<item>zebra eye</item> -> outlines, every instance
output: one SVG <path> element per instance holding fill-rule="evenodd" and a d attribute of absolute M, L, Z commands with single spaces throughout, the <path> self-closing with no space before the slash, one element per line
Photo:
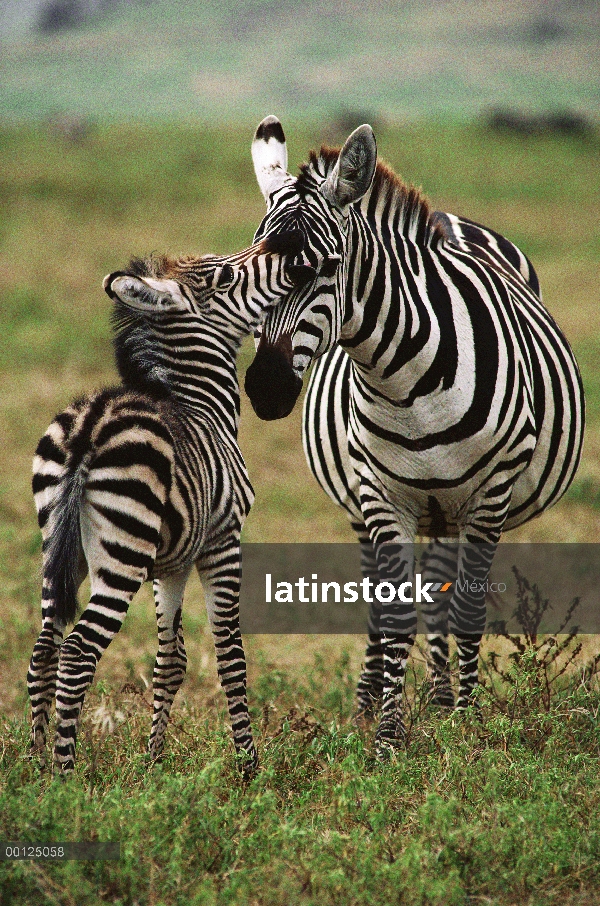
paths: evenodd
<path fill-rule="evenodd" d="M 294 285 L 298 287 L 306 285 L 316 278 L 316 269 L 308 265 L 291 265 L 287 267 L 287 274 Z"/>
<path fill-rule="evenodd" d="M 217 286 L 220 288 L 225 288 L 229 286 L 233 282 L 234 278 L 234 273 L 233 269 L 230 264 L 225 264 L 222 268 L 217 280 Z"/>
<path fill-rule="evenodd" d="M 328 278 L 333 277 L 337 270 L 341 259 L 338 257 L 332 257 L 324 259 L 319 270 L 319 276 Z"/>

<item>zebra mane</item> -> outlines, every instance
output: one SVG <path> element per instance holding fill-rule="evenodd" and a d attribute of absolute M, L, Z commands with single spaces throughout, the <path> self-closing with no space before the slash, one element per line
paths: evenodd
<path fill-rule="evenodd" d="M 406 184 L 384 161 L 378 161 L 372 185 L 361 201 L 356 204 L 366 216 L 369 208 L 373 209 L 376 203 L 383 198 L 389 206 L 390 213 L 398 211 L 398 226 L 403 235 L 422 246 L 434 246 L 440 241 L 448 237 L 446 229 L 419 188 Z M 338 159 L 340 150 L 322 146 L 319 152 L 311 151 L 309 162 L 301 165 L 297 185 L 298 192 L 302 197 L 308 191 L 315 190 L 333 169 Z"/>
<path fill-rule="evenodd" d="M 158 398 L 164 398 L 170 395 L 171 391 L 168 372 L 157 348 L 157 337 L 150 318 L 133 310 L 117 300 L 114 305 L 111 320 L 113 331 L 113 345 L 117 368 L 123 385 L 130 389 L 134 389 Z M 167 256 L 157 256 L 153 255 L 145 259 L 133 258 L 127 268 L 127 273 L 141 278 L 146 277 L 160 278 L 168 272 L 171 261 Z"/>

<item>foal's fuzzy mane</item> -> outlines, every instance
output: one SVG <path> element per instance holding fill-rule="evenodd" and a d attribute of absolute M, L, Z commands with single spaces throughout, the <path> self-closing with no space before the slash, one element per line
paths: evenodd
<path fill-rule="evenodd" d="M 383 198 L 390 208 L 399 211 L 398 226 L 402 233 L 420 245 L 432 246 L 447 237 L 446 229 L 419 188 L 407 184 L 383 161 L 378 160 L 372 185 L 361 201 L 355 204 L 366 215 L 373 202 Z M 298 193 L 302 195 L 308 191 L 313 190 L 330 174 L 338 160 L 340 149 L 322 146 L 319 152 L 311 151 L 309 161 L 301 166 L 297 184 Z"/>
<path fill-rule="evenodd" d="M 114 304 L 111 320 L 113 331 L 113 345 L 117 367 L 124 386 L 150 395 L 156 398 L 164 398 L 169 396 L 171 391 L 167 372 L 160 358 L 156 345 L 156 338 L 149 318 L 141 313 L 136 312 L 118 300 Z M 132 258 L 126 270 L 129 275 L 141 278 L 148 277 L 159 279 L 170 275 L 174 261 L 165 255 L 152 255 L 146 258 Z"/>

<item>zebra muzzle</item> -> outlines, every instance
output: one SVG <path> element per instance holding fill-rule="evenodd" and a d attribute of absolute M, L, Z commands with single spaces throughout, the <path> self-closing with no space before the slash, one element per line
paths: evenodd
<path fill-rule="evenodd" d="M 281 336 L 274 345 L 262 338 L 255 357 L 246 373 L 245 382 L 245 389 L 256 415 L 263 420 L 273 420 L 283 418 L 290 414 L 299 396 L 302 386 L 302 379 L 292 368 L 292 345 L 290 336 Z"/>

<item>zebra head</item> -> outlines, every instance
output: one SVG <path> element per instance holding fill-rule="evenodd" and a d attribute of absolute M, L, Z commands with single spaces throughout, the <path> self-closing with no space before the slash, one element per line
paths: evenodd
<path fill-rule="evenodd" d="M 266 420 L 282 418 L 291 412 L 300 393 L 303 377 L 312 360 L 329 350 L 340 337 L 344 321 L 347 274 L 348 270 L 347 251 L 353 205 L 359 201 L 371 187 L 377 160 L 376 142 L 371 127 L 364 124 L 351 133 L 340 152 L 322 148 L 318 156 L 313 153 L 297 179 L 287 172 L 287 150 L 283 130 L 277 117 L 269 116 L 259 124 L 252 146 L 252 155 L 258 183 L 267 203 L 267 212 L 255 235 L 255 241 L 276 243 L 279 235 L 300 232 L 303 241 L 301 253 L 287 265 L 287 273 L 294 285 L 283 303 L 271 309 L 257 333 L 257 354 L 246 375 L 245 388 L 257 415 Z"/>
<path fill-rule="evenodd" d="M 235 255 L 170 258 L 166 256 L 152 256 L 146 259 L 133 259 L 126 270 L 109 274 L 103 281 L 104 289 L 115 304 L 113 319 L 116 328 L 115 349 L 119 371 L 126 382 L 134 370 L 136 378 L 145 377 L 145 383 L 160 384 L 163 370 L 159 364 L 161 342 L 172 345 L 172 338 L 181 330 L 204 338 L 234 366 L 236 352 L 243 338 L 253 331 L 269 309 L 293 290 L 294 282 L 287 272 L 288 262 L 302 250 L 303 236 L 297 231 L 281 234 L 273 242 L 262 241 Z"/>
<path fill-rule="evenodd" d="M 174 259 L 167 256 L 152 256 L 146 259 L 133 259 L 126 271 L 119 271 L 106 276 L 103 284 L 105 290 L 116 304 L 116 318 L 134 315 L 157 323 L 157 319 L 180 318 L 194 319 L 208 329 L 214 328 L 238 344 L 264 317 L 267 309 L 285 297 L 295 287 L 294 267 L 288 265 L 300 252 L 304 241 L 301 232 L 297 230 L 282 233 L 272 240 L 262 241 L 235 255 L 223 256 L 206 255 L 199 257 L 187 256 Z"/>

